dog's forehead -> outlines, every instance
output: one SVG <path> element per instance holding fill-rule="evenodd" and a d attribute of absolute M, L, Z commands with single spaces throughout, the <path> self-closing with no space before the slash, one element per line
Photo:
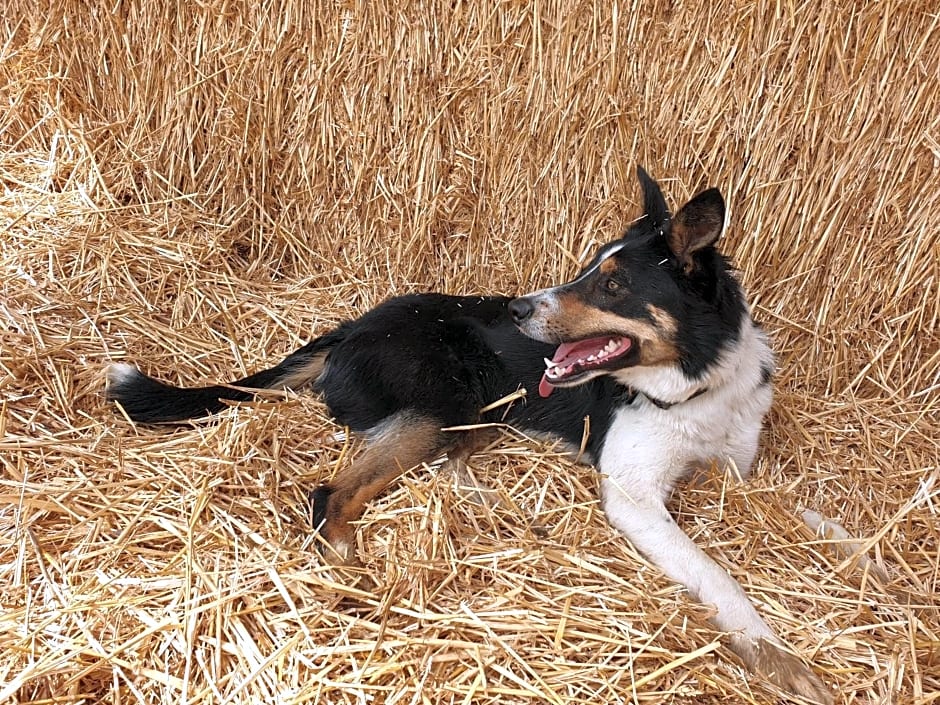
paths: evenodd
<path fill-rule="evenodd" d="M 578 276 L 572 283 L 582 280 L 592 275 L 599 270 L 606 261 L 625 247 L 626 243 L 623 239 L 605 245 L 581 272 Z"/>

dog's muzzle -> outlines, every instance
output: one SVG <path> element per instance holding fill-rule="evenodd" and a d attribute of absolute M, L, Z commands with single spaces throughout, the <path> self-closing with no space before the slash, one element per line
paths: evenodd
<path fill-rule="evenodd" d="M 508 311 L 514 323 L 523 334 L 531 338 L 545 342 L 556 342 L 556 336 L 552 333 L 550 321 L 557 310 L 557 301 L 552 290 L 547 289 L 531 293 L 512 300 L 508 305 Z"/>
<path fill-rule="evenodd" d="M 515 324 L 521 324 L 531 317 L 535 310 L 535 305 L 529 296 L 523 296 L 512 300 L 508 306 L 509 312 Z"/>

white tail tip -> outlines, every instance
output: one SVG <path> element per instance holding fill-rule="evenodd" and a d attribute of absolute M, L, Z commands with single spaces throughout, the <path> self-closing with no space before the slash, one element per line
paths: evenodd
<path fill-rule="evenodd" d="M 127 363 L 113 363 L 107 366 L 105 373 L 108 387 L 125 383 L 139 376 L 141 372 L 134 366 Z"/>

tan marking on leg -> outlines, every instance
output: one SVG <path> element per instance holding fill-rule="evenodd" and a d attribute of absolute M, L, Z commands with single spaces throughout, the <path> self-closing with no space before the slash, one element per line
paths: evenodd
<path fill-rule="evenodd" d="M 329 497 L 324 524 L 320 529 L 320 534 L 346 564 L 351 564 L 355 559 L 355 529 L 353 523 L 360 519 L 366 505 L 403 473 L 419 464 L 431 461 L 446 449 L 450 440 L 441 432 L 439 423 L 423 418 L 402 415 L 385 425 L 380 433 L 370 441 L 367 447 L 357 459 L 331 483 L 332 492 Z"/>
<path fill-rule="evenodd" d="M 325 360 L 329 351 L 322 351 L 314 355 L 302 365 L 295 367 L 279 381 L 280 386 L 290 389 L 297 390 L 314 383 L 321 375 L 325 367 Z"/>

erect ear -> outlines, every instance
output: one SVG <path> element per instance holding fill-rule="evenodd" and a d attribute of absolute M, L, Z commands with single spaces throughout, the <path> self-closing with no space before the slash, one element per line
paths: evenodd
<path fill-rule="evenodd" d="M 643 203 L 644 213 L 648 221 L 653 228 L 661 228 L 669 221 L 670 214 L 663 194 L 657 182 L 651 178 L 642 166 L 637 166 L 637 176 L 643 192 Z"/>
<path fill-rule="evenodd" d="M 725 203 L 718 188 L 711 188 L 693 197 L 675 216 L 667 235 L 667 241 L 670 249 L 686 273 L 691 272 L 695 267 L 694 258 L 695 253 L 714 244 L 723 230 L 725 217 Z"/>

